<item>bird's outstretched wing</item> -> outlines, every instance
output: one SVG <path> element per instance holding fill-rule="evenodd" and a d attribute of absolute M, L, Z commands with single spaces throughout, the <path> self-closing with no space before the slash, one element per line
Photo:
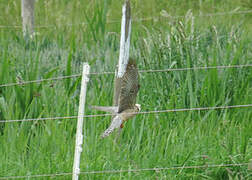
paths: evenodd
<path fill-rule="evenodd" d="M 116 106 L 90 106 L 91 108 L 97 110 L 107 112 L 113 113 L 114 114 L 118 112 L 118 107 Z"/>
<path fill-rule="evenodd" d="M 107 137 L 108 136 L 116 129 L 120 127 L 123 122 L 123 119 L 119 116 L 121 115 L 118 115 L 114 117 L 110 125 L 101 136 L 103 138 Z"/>
<path fill-rule="evenodd" d="M 140 85 L 139 86 L 138 70 L 136 64 L 136 63 L 133 59 L 129 59 L 128 65 L 127 66 L 126 71 L 122 78 L 121 83 L 121 87 L 119 99 L 119 106 L 118 113 L 119 113 L 127 109 L 131 109 L 134 108 L 136 102 L 136 98 Z"/>

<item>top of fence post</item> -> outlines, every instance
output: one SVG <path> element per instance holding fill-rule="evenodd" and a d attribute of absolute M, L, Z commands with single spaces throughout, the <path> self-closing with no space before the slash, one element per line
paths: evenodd
<path fill-rule="evenodd" d="M 25 36 L 29 35 L 29 36 L 33 35 L 34 31 L 34 1 L 36 0 L 21 0 L 21 12 L 23 27 L 23 35 Z"/>
<path fill-rule="evenodd" d="M 121 79 L 120 79 L 124 74 L 125 73 L 129 58 L 130 41 L 131 29 L 131 13 L 130 0 L 125 0 L 125 2 L 122 8 L 122 13 L 121 30 L 120 49 L 119 59 L 118 66 L 118 71 L 116 71 L 115 81 L 114 90 L 113 104 L 116 106 L 118 105 L 119 93 L 120 93 L 121 85 Z"/>
<path fill-rule="evenodd" d="M 129 57 L 130 40 L 131 30 L 131 13 L 130 0 L 126 0 L 125 4 L 123 5 L 122 12 L 121 30 L 120 49 L 119 61 L 118 66 L 118 70 L 117 77 L 120 78 L 122 77 L 126 70 L 127 65 Z"/>

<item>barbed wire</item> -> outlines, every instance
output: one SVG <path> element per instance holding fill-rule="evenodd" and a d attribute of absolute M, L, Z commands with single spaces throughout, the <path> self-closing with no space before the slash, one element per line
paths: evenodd
<path fill-rule="evenodd" d="M 15 122 L 22 122 L 33 121 L 37 121 L 52 120 L 57 120 L 70 119 L 74 119 L 79 117 L 77 116 L 65 116 L 63 117 L 55 117 L 39 118 L 35 118 L 23 119 L 7 120 L 0 120 L 0 123 L 4 123 Z"/>
<path fill-rule="evenodd" d="M 214 66 L 208 66 L 185 68 L 171 68 L 167 69 L 151 70 L 139 70 L 140 73 L 161 72 L 166 72 L 181 71 L 194 70 L 198 70 L 217 69 L 222 69 L 235 68 L 239 68 L 252 67 L 252 64 L 248 64 L 246 65 L 232 65 Z M 80 74 L 75 74 L 73 75 L 63 76 L 55 77 L 51 78 L 34 80 L 28 81 L 18 82 L 14 82 L 5 84 L 1 84 L 0 87 L 7 87 L 21 85 L 25 85 L 33 83 L 39 83 L 49 81 L 57 80 L 61 80 L 71 78 L 79 77 L 82 75 Z M 90 75 L 100 75 L 111 74 L 115 74 L 115 72 L 91 72 Z"/>
<path fill-rule="evenodd" d="M 154 72 L 165 72 L 180 71 L 195 70 L 200 70 L 215 69 L 222 69 L 233 68 L 237 68 L 252 67 L 252 64 L 248 64 L 246 65 L 231 65 L 215 66 L 210 66 L 206 67 L 208 66 L 197 67 L 181 68 L 164 69 L 162 70 L 139 70 L 140 73 L 147 72 L 145 73 Z"/>
<path fill-rule="evenodd" d="M 169 170 L 186 169 L 192 169 L 209 168 L 226 167 L 244 166 L 246 166 L 250 164 L 248 163 L 240 163 L 238 164 L 214 164 L 210 165 L 206 164 L 204 165 L 186 166 L 178 166 L 168 167 L 152 168 L 136 169 L 118 170 L 110 170 L 98 171 L 94 171 L 80 172 L 80 174 L 97 174 L 112 173 L 116 173 L 133 172 L 150 171 L 154 171 L 156 172 L 164 170 Z"/>
<path fill-rule="evenodd" d="M 188 169 L 194 169 L 209 168 L 213 168 L 232 167 L 243 166 L 247 166 L 250 164 L 248 163 L 237 163 L 235 164 L 212 164 L 208 165 L 208 164 L 203 165 L 185 166 L 181 166 L 163 167 L 151 168 L 133 169 L 127 169 L 113 170 L 109 170 L 91 171 L 83 171 L 79 173 L 82 174 L 112 174 L 119 173 L 134 172 L 151 171 L 155 171 L 157 174 L 159 171 L 170 170 L 176 170 L 181 169 L 179 170 Z M 59 176 L 63 176 L 72 175 L 72 173 L 70 172 L 63 172 L 65 173 L 46 174 L 35 175 L 19 176 L 12 176 L 0 177 L 0 180 L 12 179 L 29 178 L 49 177 Z"/>
<path fill-rule="evenodd" d="M 194 15 L 194 17 L 205 17 L 220 16 L 229 15 L 248 14 L 252 13 L 252 10 L 239 11 L 233 10 L 234 11 L 223 12 L 211 13 Z M 131 21 L 136 22 L 138 22 L 154 20 L 158 20 L 163 17 L 164 18 L 175 18 L 173 19 L 183 18 L 187 16 L 185 15 L 177 16 L 173 16 L 168 14 L 164 16 L 159 16 L 143 18 L 136 18 Z M 72 24 L 56 25 L 39 25 L 35 26 L 36 29 L 45 28 L 53 28 L 59 26 L 80 26 L 80 25 L 84 26 L 89 24 L 87 22 L 83 22 L 81 23 L 76 24 Z M 0 25 L 0 28 L 4 29 L 2 28 L 9 29 L 7 28 L 21 29 L 22 27 L 22 25 Z M 106 24 L 122 23 L 120 22 L 122 21 L 117 20 L 111 20 L 106 22 Z"/>
<path fill-rule="evenodd" d="M 127 114 L 147 114 L 160 113 L 177 112 L 196 111 L 211 110 L 226 109 L 239 108 L 243 108 L 252 107 L 252 104 L 246 104 L 244 105 L 235 105 L 225 106 L 207 107 L 190 108 L 174 109 L 160 110 L 148 111 L 133 113 L 124 113 Z M 77 116 L 66 116 L 64 117 L 57 117 L 39 118 L 23 119 L 5 120 L 0 120 L 0 123 L 21 122 L 30 121 L 34 121 L 53 120 L 70 119 L 74 119 L 79 117 Z M 85 115 L 83 116 L 84 118 L 99 117 L 112 116 L 115 114 L 98 114 L 92 115 L 92 114 L 90 115 Z"/>
<path fill-rule="evenodd" d="M 74 75 L 64 76 L 56 77 L 52 78 L 42 79 L 27 81 L 20 82 L 16 82 L 5 84 L 0 85 L 0 87 L 6 87 L 10 86 L 23 85 L 34 83 L 39 83 L 47 81 L 60 80 L 71 78 L 78 77 L 82 75 L 80 74 L 76 74 Z"/>
<path fill-rule="evenodd" d="M 194 17 L 204 17 L 219 16 L 229 15 L 240 14 L 248 14 L 252 13 L 252 10 L 239 11 L 233 10 L 234 11 L 223 12 L 211 13 L 207 13 L 205 14 L 201 13 L 197 15 L 191 15 Z M 176 19 L 179 18 L 183 18 L 187 16 L 185 15 L 177 16 L 173 16 L 168 14 L 166 15 L 166 14 L 162 16 L 164 17 L 172 18 Z M 150 18 L 147 19 L 151 20 L 151 16 Z"/>
<path fill-rule="evenodd" d="M 63 176 L 71 175 L 74 173 L 70 173 L 71 172 L 67 173 L 63 173 L 47 174 L 41 174 L 35 175 L 19 176 L 10 176 L 0 177 L 0 180 L 16 179 L 31 178 L 47 177 Z"/>

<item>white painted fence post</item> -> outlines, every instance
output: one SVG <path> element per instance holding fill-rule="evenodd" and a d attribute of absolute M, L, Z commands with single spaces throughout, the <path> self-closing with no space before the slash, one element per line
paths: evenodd
<path fill-rule="evenodd" d="M 87 84 L 89 80 L 88 76 L 89 74 L 90 66 L 86 63 L 84 63 L 83 68 L 82 76 L 81 87 L 79 103 L 78 118 L 76 134 L 75 152 L 74 156 L 73 171 L 72 179 L 74 180 L 78 180 L 78 178 L 80 171 L 80 167 L 79 169 L 80 163 L 80 158 L 82 150 L 83 136 L 82 132 L 83 126 L 83 120 L 85 109 L 85 102 L 86 96 Z"/>
<path fill-rule="evenodd" d="M 120 49 L 119 59 L 118 68 L 118 72 L 117 77 L 120 78 L 125 74 L 123 73 L 125 73 L 129 58 L 130 43 L 131 27 L 131 15 L 130 0 L 126 0 L 125 4 L 123 5 L 122 12 L 121 30 Z"/>
<path fill-rule="evenodd" d="M 114 82 L 114 91 L 113 104 L 114 106 L 118 106 L 119 96 L 121 88 L 121 80 L 123 76 L 126 71 L 127 63 L 128 65 L 129 55 L 130 45 L 131 25 L 131 13 L 130 0 L 125 0 L 125 2 L 122 9 L 122 13 L 121 30 L 120 49 L 119 59 L 118 66 L 118 70 L 116 70 L 116 73 Z M 119 128 L 117 138 L 114 140 L 116 141 L 120 134 L 121 130 L 121 128 Z"/>
<path fill-rule="evenodd" d="M 21 4 L 21 12 L 23 28 L 23 34 L 24 36 L 29 35 L 33 35 L 34 31 L 34 1 L 36 0 L 20 0 L 22 1 Z"/>
<path fill-rule="evenodd" d="M 115 83 L 114 90 L 113 105 L 116 106 L 118 105 L 119 93 L 120 93 L 121 85 L 121 79 L 124 74 L 125 73 L 129 58 L 130 43 L 131 25 L 131 13 L 130 0 L 126 0 L 123 6 L 122 11 L 121 31 L 120 48 L 119 60 L 118 65 L 118 70 L 116 70 Z"/>

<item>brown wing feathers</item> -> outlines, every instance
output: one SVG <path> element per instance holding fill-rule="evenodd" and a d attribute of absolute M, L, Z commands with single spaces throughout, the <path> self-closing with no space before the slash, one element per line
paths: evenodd
<path fill-rule="evenodd" d="M 136 98 L 139 88 L 138 72 L 137 68 L 136 63 L 133 59 L 129 59 L 128 65 L 127 66 L 126 71 L 122 78 L 121 88 L 119 100 L 119 113 L 127 109 L 133 108 L 134 107 L 136 102 Z"/>

